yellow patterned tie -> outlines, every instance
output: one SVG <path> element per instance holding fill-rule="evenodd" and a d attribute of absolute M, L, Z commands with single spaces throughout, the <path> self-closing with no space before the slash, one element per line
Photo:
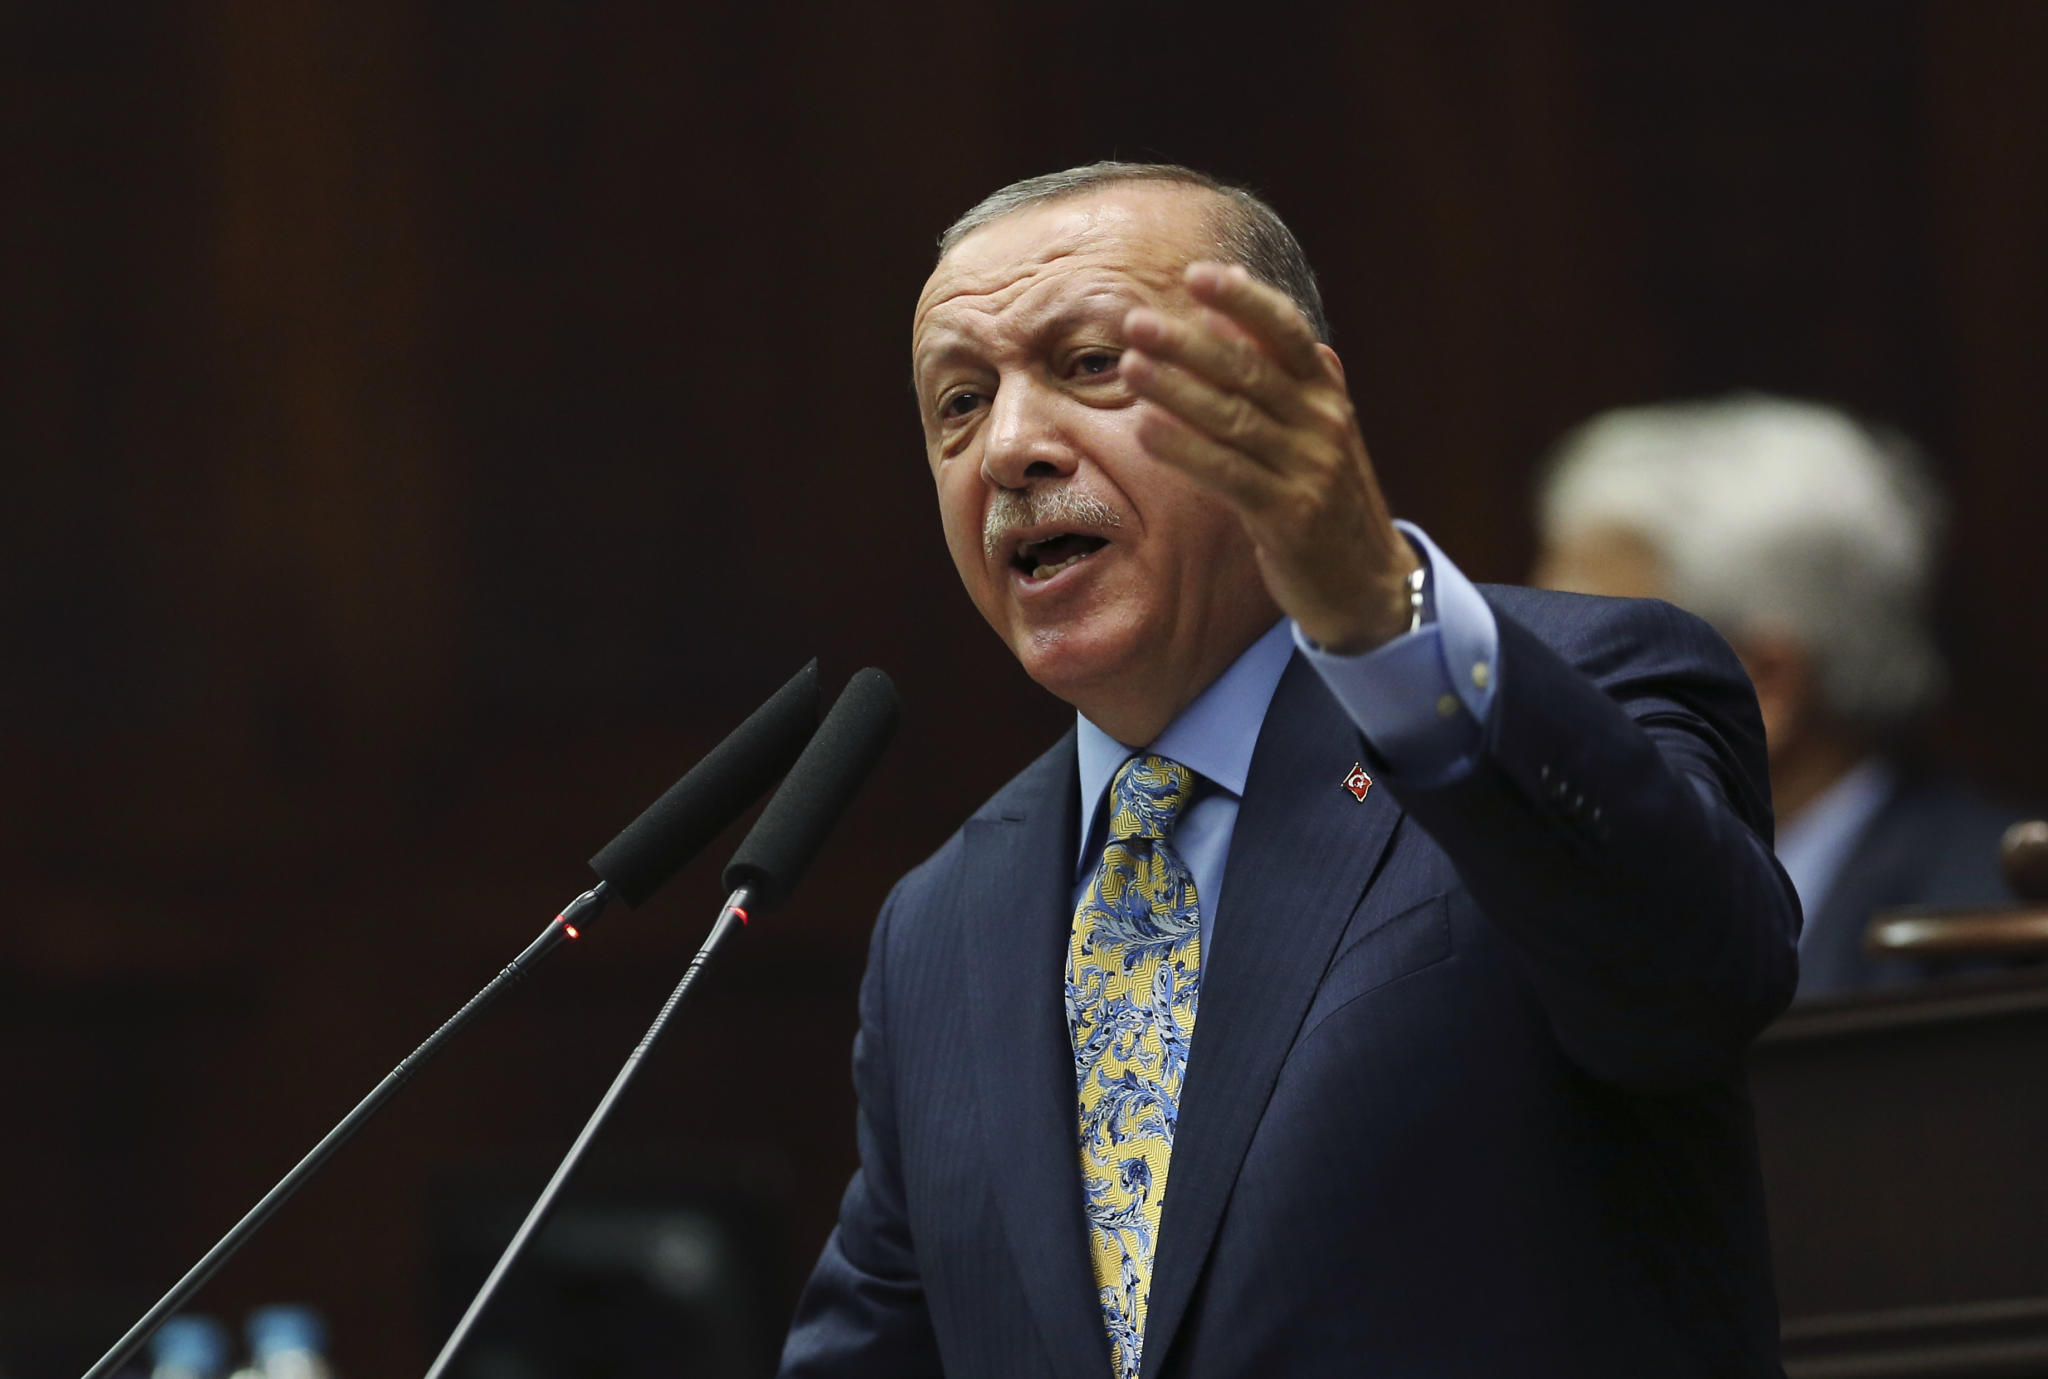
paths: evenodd
<path fill-rule="evenodd" d="M 1176 821 L 1192 792 L 1194 772 L 1168 759 L 1150 754 L 1126 762 L 1112 782 L 1112 815 L 1101 861 L 1074 915 L 1065 989 L 1078 1089 L 1080 1154 L 1092 1262 L 1118 1379 L 1135 1379 L 1139 1372 L 1149 1286 L 1181 1090 L 1196 1013 L 1201 964 L 1199 914 L 1193 877 L 1169 841 Z"/>

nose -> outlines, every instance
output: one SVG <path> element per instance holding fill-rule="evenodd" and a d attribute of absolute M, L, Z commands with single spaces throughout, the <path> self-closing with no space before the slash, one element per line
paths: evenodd
<path fill-rule="evenodd" d="M 1078 467 L 1078 457 L 1062 433 L 1058 421 L 1059 400 L 1050 390 L 1029 379 L 1014 379 L 999 389 L 991 404 L 981 462 L 982 475 L 991 485 L 1005 489 L 1023 489 L 1033 481 L 1069 477 Z"/>

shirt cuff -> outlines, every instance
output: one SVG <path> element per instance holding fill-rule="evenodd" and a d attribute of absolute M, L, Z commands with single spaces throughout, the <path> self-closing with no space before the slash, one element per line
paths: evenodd
<path fill-rule="evenodd" d="M 1398 776 L 1427 788 L 1451 784 L 1468 773 L 1481 752 L 1490 707 L 1498 687 L 1498 626 L 1493 613 L 1471 581 L 1413 523 L 1396 522 L 1427 568 L 1423 626 L 1359 656 L 1332 654 L 1311 643 L 1297 623 L 1291 628 L 1297 645 L 1386 766 Z"/>

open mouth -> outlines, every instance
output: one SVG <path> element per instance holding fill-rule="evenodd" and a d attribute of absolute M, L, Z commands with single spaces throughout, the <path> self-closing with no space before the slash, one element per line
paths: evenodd
<path fill-rule="evenodd" d="M 1097 552 L 1108 544 L 1107 539 L 1079 533 L 1063 533 L 1041 540 L 1022 544 L 1011 558 L 1011 565 L 1033 581 L 1044 581 Z"/>

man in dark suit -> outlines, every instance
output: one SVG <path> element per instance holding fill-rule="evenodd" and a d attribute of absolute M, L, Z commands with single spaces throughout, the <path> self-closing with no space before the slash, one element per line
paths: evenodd
<path fill-rule="evenodd" d="M 1004 188 L 950 229 L 913 321 L 916 384 L 947 542 L 971 597 L 1034 679 L 1077 708 L 1076 729 L 1001 790 L 892 893 L 875 928 L 855 1050 L 861 1164 L 799 1309 L 782 1361 L 786 1376 L 1742 1376 L 1779 1374 L 1768 1249 L 1741 1059 L 1748 1041 L 1790 998 L 1799 911 L 1769 849 L 1770 815 L 1755 702 L 1732 655 L 1704 625 L 1668 606 L 1475 587 L 1422 533 L 1387 515 L 1299 247 L 1263 203 L 1183 169 L 1097 165 Z"/>
<path fill-rule="evenodd" d="M 1724 398 L 1618 409 L 1589 419 L 1558 444 L 1539 495 L 1542 548 L 1534 583 L 1577 592 L 1665 598 L 1705 618 L 1734 645 L 1754 683 L 1765 723 L 1780 859 L 1799 893 L 1806 917 L 1800 941 L 1800 1001 L 1921 980 L 1945 970 L 1942 964 L 1869 957 L 1862 942 L 1873 915 L 1902 906 L 1998 904 L 2009 899 L 1997 863 L 2001 835 L 2017 814 L 1933 774 L 1901 748 L 1941 687 L 1942 667 L 1928 621 L 1944 504 L 1909 443 L 1822 403 L 1740 393 Z"/>

